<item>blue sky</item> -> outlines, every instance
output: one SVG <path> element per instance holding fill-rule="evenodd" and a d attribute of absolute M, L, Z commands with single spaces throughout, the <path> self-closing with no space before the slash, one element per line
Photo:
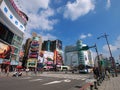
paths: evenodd
<path fill-rule="evenodd" d="M 14 0 L 18 7 L 28 15 L 29 19 L 28 25 L 27 25 L 25 34 L 25 38 L 31 37 L 31 33 L 34 32 L 35 32 L 43 37 L 43 40 L 48 40 L 48 39 L 52 40 L 59 39 L 63 42 L 63 47 L 65 47 L 67 45 L 75 45 L 76 41 L 79 39 L 80 39 L 86 44 L 89 46 L 91 46 L 95 44 L 96 43 L 97 44 L 99 53 L 106 54 L 104 55 L 109 56 L 108 49 L 107 45 L 106 44 L 105 38 L 100 38 L 102 39 L 97 40 L 97 38 L 105 33 L 109 35 L 108 38 L 113 55 L 114 56 L 117 58 L 120 53 L 120 50 L 116 49 L 119 47 L 120 47 L 120 0 Z M 94 48 L 93 50 L 92 48 L 93 52 L 95 52 Z"/>

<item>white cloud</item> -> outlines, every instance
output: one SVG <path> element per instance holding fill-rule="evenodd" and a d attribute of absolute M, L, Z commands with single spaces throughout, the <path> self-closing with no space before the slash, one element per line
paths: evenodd
<path fill-rule="evenodd" d="M 80 39 L 83 39 L 87 37 L 86 35 L 82 34 L 81 36 L 80 34 Z"/>
<path fill-rule="evenodd" d="M 20 9 L 26 13 L 29 18 L 29 21 L 27 25 L 27 30 L 37 29 L 42 30 L 52 30 L 54 25 L 58 22 L 57 21 L 56 19 L 53 19 L 50 17 L 54 16 L 55 12 L 54 14 L 54 10 L 49 7 L 50 0 L 18 0 L 20 1 L 16 0 L 15 1 L 15 2 Z"/>
<path fill-rule="evenodd" d="M 93 35 L 89 33 L 88 32 L 88 37 L 91 37 Z"/>
<path fill-rule="evenodd" d="M 65 7 L 64 16 L 66 18 L 73 20 L 75 20 L 81 16 L 82 16 L 90 12 L 91 11 L 93 11 L 95 7 L 94 2 L 94 0 L 76 0 L 76 1 L 72 3 L 69 1 Z"/>
<path fill-rule="evenodd" d="M 120 36 L 118 36 L 116 41 L 115 42 L 116 47 L 119 48 L 120 48 Z"/>
<path fill-rule="evenodd" d="M 50 35 L 52 34 L 48 34 L 46 35 L 42 35 L 43 42 L 45 40 L 53 40 L 57 39 L 57 37 Z"/>
<path fill-rule="evenodd" d="M 88 37 L 91 37 L 93 35 L 89 33 L 88 34 L 84 35 L 86 34 L 81 34 L 80 37 L 80 39 L 84 39 Z"/>
<path fill-rule="evenodd" d="M 18 7 L 25 11 L 26 13 L 30 13 L 37 12 L 40 8 L 43 9 L 47 9 L 49 6 L 50 0 L 14 0 Z"/>
<path fill-rule="evenodd" d="M 114 52 L 115 50 L 116 52 L 117 48 L 115 45 L 109 45 L 110 46 L 110 50 Z M 105 45 L 103 46 L 103 50 L 110 52 L 109 51 L 108 45 Z"/>
<path fill-rule="evenodd" d="M 111 0 L 107 0 L 106 9 L 109 9 L 111 5 Z"/>
<path fill-rule="evenodd" d="M 27 29 L 30 30 L 28 29 L 33 29 L 46 30 L 52 30 L 55 23 L 56 25 L 57 22 L 58 21 L 53 19 L 49 20 L 49 16 L 50 17 L 54 15 L 54 11 L 53 10 L 49 8 L 49 9 L 42 11 L 40 12 L 42 13 L 36 14 L 29 14 L 29 17 L 32 17 L 30 19 L 30 23 L 28 25 Z"/>
<path fill-rule="evenodd" d="M 120 34 L 115 41 L 114 44 L 110 44 L 109 46 L 110 46 L 111 51 L 114 52 L 118 50 L 119 47 L 120 49 Z M 108 45 L 104 45 L 103 48 L 104 51 L 109 51 L 108 46 Z"/>
<path fill-rule="evenodd" d="M 25 43 L 27 39 L 32 37 L 32 34 L 31 36 L 30 31 L 26 31 L 24 34 L 24 36 L 23 45 Z"/>

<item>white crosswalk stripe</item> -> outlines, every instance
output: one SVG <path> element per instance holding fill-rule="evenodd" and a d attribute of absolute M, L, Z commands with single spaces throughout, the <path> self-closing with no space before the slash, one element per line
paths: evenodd
<path fill-rule="evenodd" d="M 68 83 L 72 81 L 68 79 L 66 79 L 64 80 L 54 81 L 43 84 L 44 85 L 54 84 L 64 82 Z"/>
<path fill-rule="evenodd" d="M 43 85 L 47 85 L 52 84 L 61 83 L 63 81 L 54 81 L 47 83 L 43 84 Z"/>
<path fill-rule="evenodd" d="M 83 75 L 82 76 L 78 75 L 65 75 L 59 74 L 59 75 L 57 74 L 53 75 L 54 74 L 44 75 L 44 78 L 43 78 L 41 73 L 40 77 L 31 77 L 33 76 L 29 77 L 25 77 L 19 78 L 25 80 L 29 82 L 33 82 L 40 83 L 40 85 L 49 85 L 61 83 L 69 83 L 73 81 L 71 80 L 87 80 L 88 77 Z M 58 78 L 56 80 L 52 78 Z M 49 78 L 48 80 L 46 79 Z M 61 79 L 62 79 L 62 80 L 61 81 Z"/>
<path fill-rule="evenodd" d="M 67 75 L 63 74 L 65 75 L 62 74 L 58 74 L 54 75 L 56 74 L 52 75 L 54 74 L 44 75 L 41 74 L 41 76 L 50 77 L 63 78 L 69 79 L 80 80 L 86 80 L 84 79 L 88 78 L 88 76 L 84 76 L 82 75 L 83 76 L 77 75 Z"/>
<path fill-rule="evenodd" d="M 33 82 L 42 80 L 44 79 L 35 79 L 31 80 L 28 81 Z"/>
<path fill-rule="evenodd" d="M 30 79 L 32 77 L 22 77 L 24 78 L 20 78 L 23 79 Z"/>

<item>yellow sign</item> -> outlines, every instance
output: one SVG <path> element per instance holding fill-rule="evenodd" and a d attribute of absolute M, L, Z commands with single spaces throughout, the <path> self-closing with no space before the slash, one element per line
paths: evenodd
<path fill-rule="evenodd" d="M 27 67 L 37 67 L 37 59 L 31 58 L 27 60 Z"/>

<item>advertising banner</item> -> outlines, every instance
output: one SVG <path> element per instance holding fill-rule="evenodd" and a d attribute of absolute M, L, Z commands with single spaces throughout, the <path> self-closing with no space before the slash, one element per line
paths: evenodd
<path fill-rule="evenodd" d="M 1 42 L 0 43 L 0 58 L 5 59 L 10 59 L 10 54 L 12 50 L 11 51 L 11 46 L 8 45 Z"/>
<path fill-rule="evenodd" d="M 28 68 L 31 67 L 35 67 L 33 68 L 37 67 L 37 59 L 31 58 L 27 60 L 27 66 Z"/>

